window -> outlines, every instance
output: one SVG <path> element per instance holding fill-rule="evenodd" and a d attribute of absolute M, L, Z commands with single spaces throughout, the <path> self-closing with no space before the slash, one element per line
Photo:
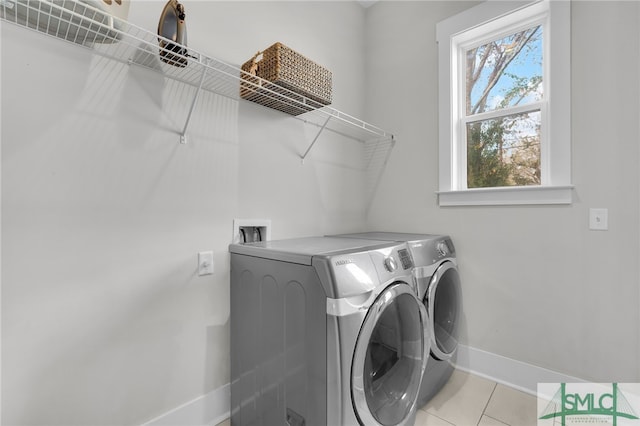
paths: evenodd
<path fill-rule="evenodd" d="M 571 202 L 572 188 L 570 178 L 570 1 L 542 1 L 526 4 L 511 2 L 488 1 L 438 24 L 440 104 L 440 146 L 439 205 L 563 204 Z"/>

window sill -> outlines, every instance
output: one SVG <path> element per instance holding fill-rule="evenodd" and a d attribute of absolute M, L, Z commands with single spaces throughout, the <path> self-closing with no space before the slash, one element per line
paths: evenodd
<path fill-rule="evenodd" d="M 563 186 L 539 186 L 517 187 L 482 188 L 452 191 L 437 191 L 440 207 L 459 206 L 480 206 L 503 205 L 547 205 L 572 204 L 572 199 L 573 185 L 565 185 Z"/>

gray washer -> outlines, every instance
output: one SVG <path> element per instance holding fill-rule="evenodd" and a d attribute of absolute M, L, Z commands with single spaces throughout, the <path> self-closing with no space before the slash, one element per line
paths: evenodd
<path fill-rule="evenodd" d="M 460 321 L 462 295 L 455 248 L 449 236 L 445 235 L 384 232 L 370 232 L 366 233 L 343 234 L 337 237 L 406 242 L 412 255 L 415 266 L 413 273 L 418 296 L 424 303 L 427 309 L 431 339 L 431 355 L 425 371 L 418 400 L 419 407 L 426 404 L 447 382 L 453 371 L 457 356 L 458 336 L 458 329 Z"/>
<path fill-rule="evenodd" d="M 362 239 L 314 237 L 308 238 L 231 245 L 231 420 L 233 425 L 291 425 L 372 426 L 387 425 L 408 426 L 414 423 L 421 376 L 429 357 L 429 343 L 426 310 L 416 295 L 412 281 L 413 264 L 406 243 Z"/>

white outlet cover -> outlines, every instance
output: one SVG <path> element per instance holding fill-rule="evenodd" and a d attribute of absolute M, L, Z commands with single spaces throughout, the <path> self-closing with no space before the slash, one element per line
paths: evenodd
<path fill-rule="evenodd" d="M 213 253 L 212 251 L 207 251 L 203 252 L 198 252 L 198 275 L 200 276 L 213 274 L 214 270 Z"/>
<path fill-rule="evenodd" d="M 589 213 L 589 226 L 590 230 L 608 230 L 608 209 L 604 208 L 590 208 Z"/>

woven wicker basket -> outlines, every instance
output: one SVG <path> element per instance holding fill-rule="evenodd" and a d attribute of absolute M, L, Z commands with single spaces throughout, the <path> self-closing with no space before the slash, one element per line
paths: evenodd
<path fill-rule="evenodd" d="M 294 115 L 298 115 L 321 107 L 330 104 L 332 99 L 332 75 L 330 71 L 305 57 L 279 42 L 258 53 L 241 67 L 243 71 L 240 92 L 242 98 Z"/>

